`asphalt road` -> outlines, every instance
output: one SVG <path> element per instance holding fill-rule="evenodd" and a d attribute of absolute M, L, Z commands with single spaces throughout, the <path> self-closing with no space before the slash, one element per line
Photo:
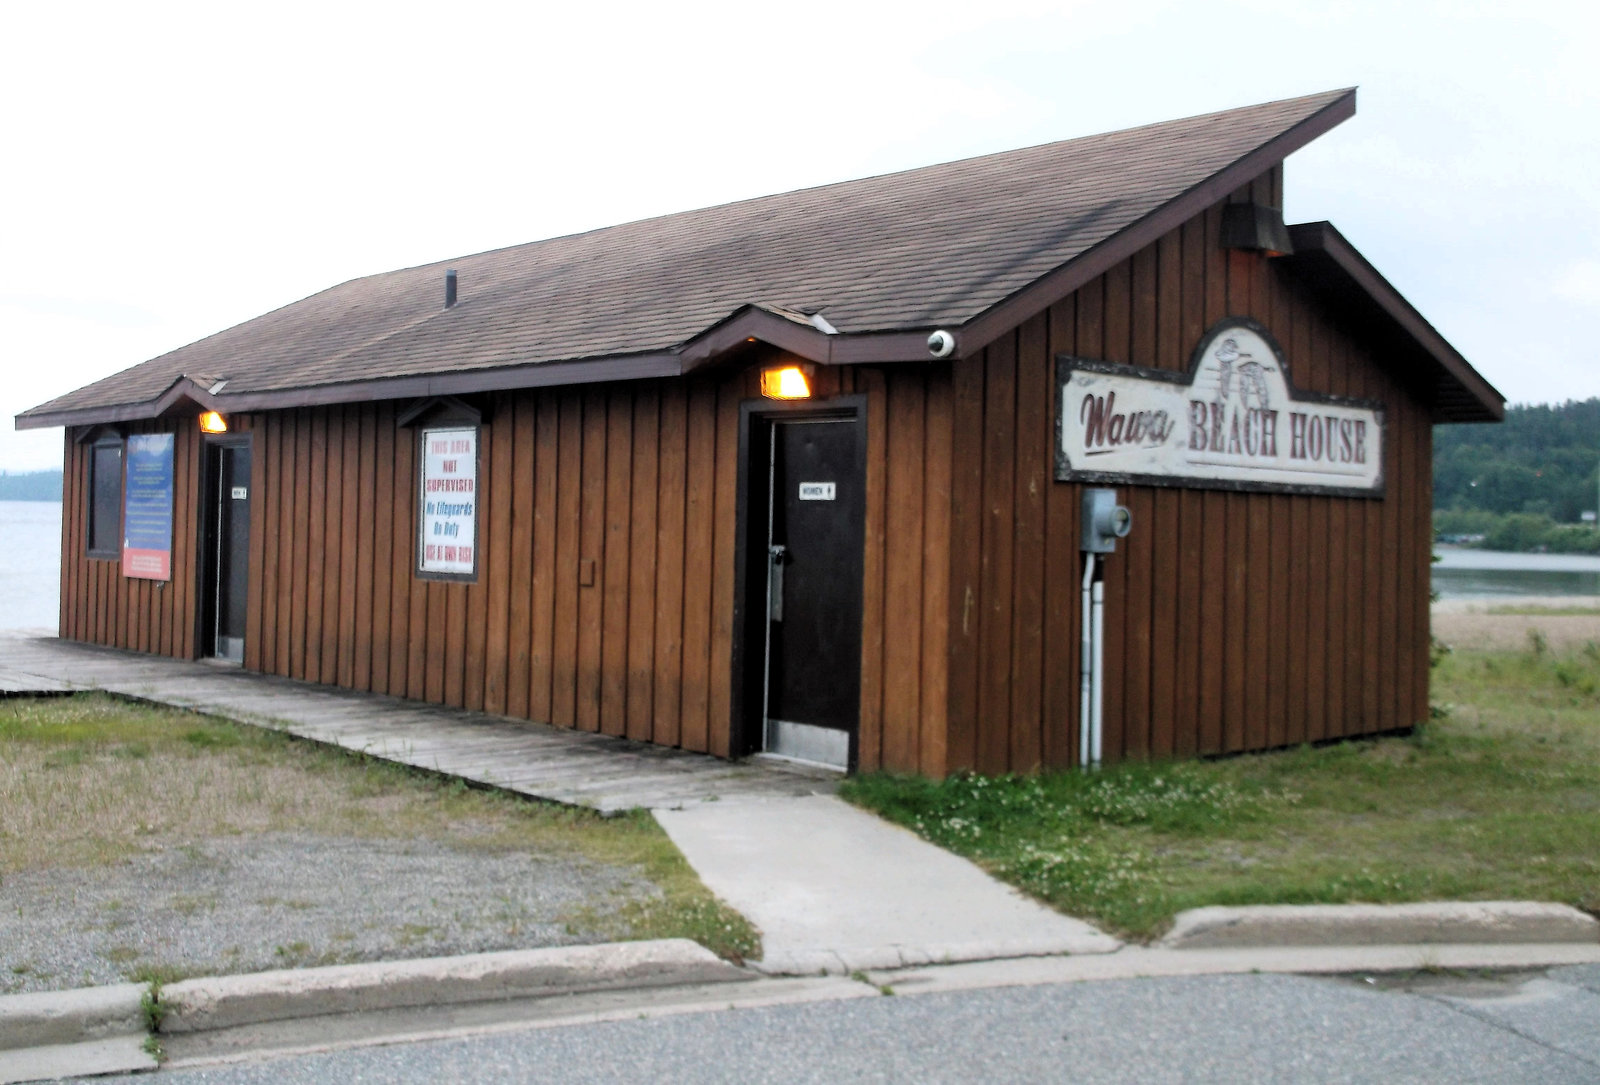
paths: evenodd
<path fill-rule="evenodd" d="M 1508 976 L 1417 976 L 1410 984 L 1382 978 L 1315 978 L 1264 974 L 1126 980 L 865 998 L 613 1021 L 286 1057 L 255 1064 L 162 1072 L 175 1083 L 422 1082 L 813 1082 L 876 1081 L 959 1082 L 1476 1082 L 1592 1085 L 1600 1079 L 1600 964 Z M 138 1085 L 151 1077 L 117 1079 Z"/>

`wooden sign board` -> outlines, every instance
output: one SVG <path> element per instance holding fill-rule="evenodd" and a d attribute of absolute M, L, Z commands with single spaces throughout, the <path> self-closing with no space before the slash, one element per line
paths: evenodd
<path fill-rule="evenodd" d="M 124 487 L 122 574 L 126 577 L 170 582 L 172 567 L 175 435 L 171 433 L 130 436 L 126 441 L 126 471 Z"/>
<path fill-rule="evenodd" d="M 1295 391 L 1282 355 L 1266 328 L 1243 318 L 1228 318 L 1214 327 L 1200 340 L 1187 375 L 1061 355 L 1057 361 L 1057 480 L 1379 497 L 1384 493 L 1382 406 L 1374 402 Z"/>
<path fill-rule="evenodd" d="M 418 571 L 424 575 L 471 578 L 476 574 L 475 540 L 477 520 L 478 431 L 476 427 L 425 428 L 421 432 L 421 497 Z"/>

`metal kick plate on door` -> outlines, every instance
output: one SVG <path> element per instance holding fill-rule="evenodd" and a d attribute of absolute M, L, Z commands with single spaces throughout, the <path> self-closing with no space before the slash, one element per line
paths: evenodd
<path fill-rule="evenodd" d="M 832 501 L 836 499 L 836 482 L 828 481 L 826 482 L 799 482 L 798 499 L 804 501 Z"/>
<path fill-rule="evenodd" d="M 231 498 L 234 500 L 246 500 L 248 496 L 248 491 L 247 487 L 240 487 L 236 486 L 231 488 Z"/>

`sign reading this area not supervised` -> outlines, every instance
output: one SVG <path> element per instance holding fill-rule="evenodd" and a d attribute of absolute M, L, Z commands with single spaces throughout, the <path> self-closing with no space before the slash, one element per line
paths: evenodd
<path fill-rule="evenodd" d="M 1187 375 L 1064 356 L 1058 359 L 1057 480 L 1381 496 L 1383 491 L 1383 410 L 1377 403 L 1295 391 L 1284 359 L 1266 330 L 1252 321 L 1230 317 L 1202 337 Z"/>

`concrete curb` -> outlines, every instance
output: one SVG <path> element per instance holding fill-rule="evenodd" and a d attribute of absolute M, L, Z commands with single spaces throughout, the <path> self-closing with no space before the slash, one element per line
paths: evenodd
<path fill-rule="evenodd" d="M 1600 943 L 1600 920 L 1568 906 L 1554 903 L 1496 901 L 1488 902 L 1438 902 L 1392 905 L 1273 905 L 1234 907 L 1203 907 L 1178 914 L 1173 928 L 1157 945 L 1170 949 L 1266 948 L 1353 946 Z"/>
<path fill-rule="evenodd" d="M 70 1076 L 155 1069 L 157 1060 L 143 1050 L 147 1021 L 143 1003 L 147 987 L 131 983 L 56 992 L 44 992 L 0 997 L 0 1085 Z"/>
<path fill-rule="evenodd" d="M 11 1049 L 0 1052 L 0 1085 L 18 1085 L 18 1083 L 155 1070 L 159 1068 L 159 1061 L 143 1048 L 147 1035 L 142 1031 L 136 1034 L 70 1044 Z"/>
<path fill-rule="evenodd" d="M 1112 954 L 1121 950 L 1123 943 L 1098 931 L 1078 936 L 1005 939 L 944 944 L 929 948 L 912 944 L 844 946 L 836 949 L 804 949 L 770 952 L 761 960 L 748 962 L 749 968 L 770 976 L 812 976 L 824 974 L 847 975 L 855 971 L 887 970 L 1022 958 Z"/>
<path fill-rule="evenodd" d="M 65 991 L 12 995 L 0 998 L 0 1051 L 69 1045 L 131 1035 L 143 1036 L 146 1031 L 146 1019 L 142 1001 L 147 989 L 144 985 L 129 983 Z"/>
<path fill-rule="evenodd" d="M 614 989 L 746 981 L 755 976 L 724 961 L 691 940 L 669 940 L 568 947 L 282 971 L 182 981 L 162 988 L 162 1034 L 176 1034 L 227 1028 L 302 1017 L 545 996 Z"/>

